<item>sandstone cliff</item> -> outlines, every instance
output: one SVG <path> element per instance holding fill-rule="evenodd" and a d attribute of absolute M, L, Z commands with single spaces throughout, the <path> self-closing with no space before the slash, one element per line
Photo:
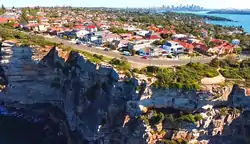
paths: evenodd
<path fill-rule="evenodd" d="M 226 96 L 222 99 L 213 100 L 213 94 L 201 94 L 194 91 L 184 91 L 176 89 L 162 90 L 152 89 L 142 82 L 143 87 L 138 94 L 136 90 L 139 82 L 134 78 L 123 81 L 119 79 L 119 74 L 111 67 L 94 64 L 85 59 L 82 55 L 74 51 L 68 52 L 55 48 L 48 49 L 23 47 L 1 48 L 2 55 L 0 71 L 0 82 L 2 91 L 0 94 L 0 100 L 6 103 L 5 106 L 14 106 L 9 104 L 18 103 L 13 107 L 20 107 L 20 105 L 37 105 L 38 103 L 51 104 L 66 116 L 63 118 L 51 112 L 50 108 L 45 115 L 56 123 L 60 123 L 63 133 L 68 139 L 67 143 L 90 143 L 114 144 L 118 143 L 127 144 L 163 143 L 163 140 L 183 140 L 191 142 L 217 143 L 217 140 L 222 142 L 241 140 L 248 143 L 249 132 L 250 125 L 248 121 L 249 99 L 246 95 L 244 89 L 234 86 L 229 96 Z M 177 118 L 190 113 L 194 115 L 200 115 L 199 119 L 194 122 L 188 122 L 183 119 Z M 157 123 L 152 123 L 152 117 L 158 117 L 150 112 L 152 109 L 157 111 L 163 113 L 164 118 Z M 137 118 L 143 115 L 145 119 Z M 168 116 L 173 115 L 174 119 Z"/>

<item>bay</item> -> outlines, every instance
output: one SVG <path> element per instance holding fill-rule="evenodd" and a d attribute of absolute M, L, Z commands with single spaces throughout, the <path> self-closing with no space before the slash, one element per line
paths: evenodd
<path fill-rule="evenodd" d="M 206 13 L 209 11 L 201 11 L 197 12 L 187 11 L 177 11 L 180 13 L 190 13 L 194 14 L 201 15 L 216 16 L 230 19 L 236 21 L 236 22 L 220 21 L 207 21 L 207 23 L 218 25 L 229 26 L 242 26 L 245 32 L 250 33 L 250 15 L 231 14 L 210 14 Z"/>

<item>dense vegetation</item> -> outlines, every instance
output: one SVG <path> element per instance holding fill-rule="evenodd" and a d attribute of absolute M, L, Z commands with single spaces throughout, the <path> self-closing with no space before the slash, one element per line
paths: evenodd
<path fill-rule="evenodd" d="M 220 73 L 225 77 L 230 79 L 241 80 L 245 80 L 245 83 L 248 87 L 250 84 L 250 59 L 244 60 L 240 62 L 241 61 L 237 61 L 237 59 L 233 56 L 229 56 L 224 59 L 221 60 L 215 59 L 212 61 L 211 61 L 210 65 L 216 67 L 220 67 Z"/>
<path fill-rule="evenodd" d="M 194 63 L 190 63 L 184 66 L 180 66 L 173 68 L 161 68 L 153 66 L 149 66 L 141 70 L 140 73 L 145 73 L 150 76 L 154 75 L 157 79 L 157 80 L 153 85 L 154 87 L 159 88 L 166 88 L 173 87 L 178 88 L 193 89 L 197 90 L 201 88 L 199 83 L 202 78 L 207 77 L 214 77 L 218 75 L 218 73 L 215 68 L 210 66 L 206 64 Z"/>
<path fill-rule="evenodd" d="M 114 65 L 116 69 L 117 68 L 119 70 L 127 71 L 131 69 L 131 67 L 130 63 L 125 60 L 121 60 L 116 58 L 113 58 L 110 62 L 109 60 L 109 64 L 113 65 L 113 67 Z"/>
<path fill-rule="evenodd" d="M 183 114 L 182 112 L 170 114 L 161 112 L 157 112 L 156 110 L 151 110 L 145 114 L 140 116 L 139 119 L 144 121 L 145 123 L 145 124 L 153 126 L 163 122 L 163 123 L 167 123 L 172 125 L 183 122 L 192 123 L 194 123 L 201 120 L 202 118 L 203 117 L 199 114 Z"/>
<path fill-rule="evenodd" d="M 114 33 L 120 34 L 125 33 L 129 32 L 128 31 L 121 28 L 115 27 L 111 27 L 109 30 Z"/>
<path fill-rule="evenodd" d="M 6 9 L 3 4 L 0 9 L 0 15 L 4 14 L 6 11 Z"/>

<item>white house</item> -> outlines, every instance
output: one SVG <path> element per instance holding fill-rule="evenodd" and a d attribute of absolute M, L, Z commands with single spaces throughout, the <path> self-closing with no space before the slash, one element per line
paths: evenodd
<path fill-rule="evenodd" d="M 46 29 L 45 25 L 39 25 L 38 28 L 40 32 L 44 32 L 47 31 L 47 27 Z"/>
<path fill-rule="evenodd" d="M 145 35 L 149 33 L 149 31 L 141 30 L 142 31 L 138 31 L 137 30 L 136 35 L 143 36 L 147 36 Z"/>
<path fill-rule="evenodd" d="M 128 44 L 128 48 L 131 49 L 135 49 L 133 50 L 137 51 L 143 48 L 147 47 L 151 47 L 151 42 L 149 41 L 138 41 L 140 42 L 130 43 Z"/>
<path fill-rule="evenodd" d="M 169 41 L 165 42 L 165 44 L 161 47 L 169 54 L 174 54 L 183 53 L 184 51 L 184 47 L 177 42 L 172 41 Z"/>
<path fill-rule="evenodd" d="M 188 37 L 187 36 L 183 34 L 176 34 L 172 36 L 172 39 L 180 39 Z"/>
<path fill-rule="evenodd" d="M 83 37 L 88 34 L 89 34 L 89 31 L 84 30 L 80 30 L 76 32 L 76 36 L 79 37 Z"/>

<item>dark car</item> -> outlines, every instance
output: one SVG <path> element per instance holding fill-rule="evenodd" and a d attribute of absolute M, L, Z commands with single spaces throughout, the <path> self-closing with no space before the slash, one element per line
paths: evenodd
<path fill-rule="evenodd" d="M 109 49 L 107 48 L 105 48 L 104 51 L 109 51 Z"/>

